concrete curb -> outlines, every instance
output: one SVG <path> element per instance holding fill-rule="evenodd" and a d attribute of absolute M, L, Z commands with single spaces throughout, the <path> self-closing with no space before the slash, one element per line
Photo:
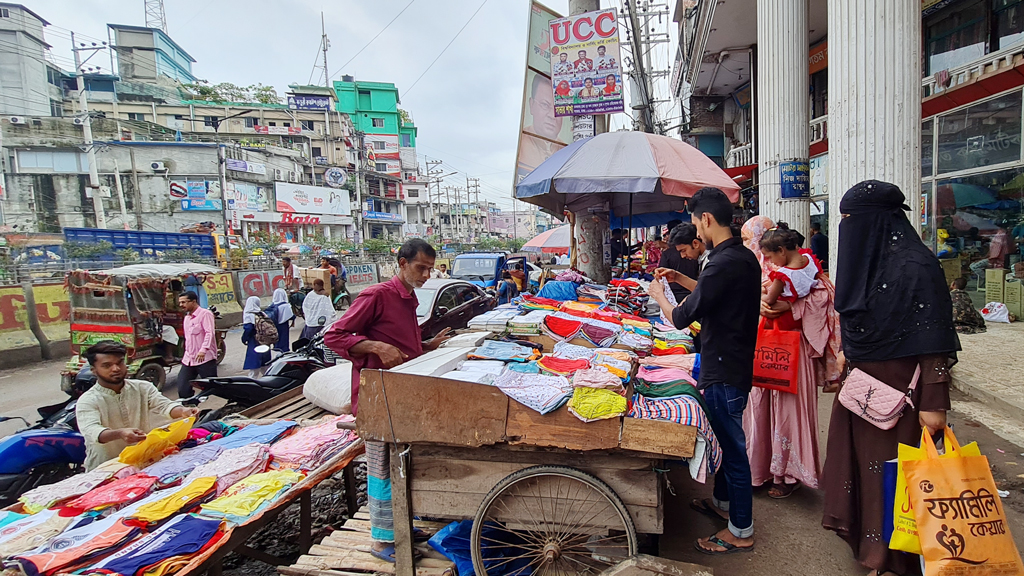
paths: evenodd
<path fill-rule="evenodd" d="M 1024 421 L 1024 406 L 1014 402 L 1009 401 L 986 389 L 980 386 L 973 384 L 967 379 L 958 377 L 955 366 L 952 372 L 952 387 L 957 390 L 1007 415 Z"/>

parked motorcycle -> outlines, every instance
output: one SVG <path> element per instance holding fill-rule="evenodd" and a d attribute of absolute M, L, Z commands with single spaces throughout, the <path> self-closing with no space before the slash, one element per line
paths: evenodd
<path fill-rule="evenodd" d="M 61 403 L 36 409 L 41 418 L 35 425 L 31 425 L 21 417 L 0 417 L 0 422 L 22 420 L 28 426 L 20 431 L 0 439 L 0 508 L 14 503 L 24 493 L 39 486 L 57 482 L 82 471 L 86 453 L 84 437 L 78 432 L 75 409 L 78 398 L 96 381 L 87 365 L 83 370 L 78 373 L 70 391 L 71 397 Z"/>
<path fill-rule="evenodd" d="M 193 387 L 199 389 L 199 393 L 191 398 L 181 401 L 184 406 L 197 406 L 212 396 L 223 398 L 228 402 L 221 408 L 201 411 L 196 424 L 218 420 L 229 414 L 239 412 L 304 384 L 312 373 L 329 365 L 323 343 L 323 336 L 318 336 L 310 340 L 297 340 L 293 346 L 293 351 L 281 353 L 270 362 L 266 374 L 258 378 L 245 376 L 217 377 L 192 380 Z M 257 346 L 256 351 L 264 352 L 269 351 Z"/>

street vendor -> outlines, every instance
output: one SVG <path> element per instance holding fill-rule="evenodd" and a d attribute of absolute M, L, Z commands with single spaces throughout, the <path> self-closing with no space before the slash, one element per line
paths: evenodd
<path fill-rule="evenodd" d="M 126 347 L 109 339 L 93 345 L 84 352 L 96 379 L 96 384 L 80 397 L 76 406 L 76 417 L 79 428 L 85 439 L 86 447 L 85 467 L 88 472 L 109 460 L 117 457 L 126 446 L 142 441 L 149 431 L 177 419 L 197 415 L 197 408 L 186 408 L 164 396 L 151 382 L 127 378 Z"/>
<path fill-rule="evenodd" d="M 446 328 L 429 341 L 423 343 L 416 313 L 418 302 L 414 290 L 423 286 L 430 277 L 436 257 L 435 249 L 422 239 L 410 239 L 398 251 L 399 273 L 390 280 L 363 290 L 343 317 L 333 324 L 325 335 L 324 342 L 329 348 L 352 363 L 352 410 L 354 415 L 358 408 L 359 375 L 362 369 L 390 369 L 427 351 L 435 349 L 448 339 L 450 329 Z M 386 443 L 366 440 L 368 502 L 371 519 L 371 535 L 374 541 L 371 552 L 376 558 L 395 563 L 394 530 L 391 504 L 390 457 Z"/>

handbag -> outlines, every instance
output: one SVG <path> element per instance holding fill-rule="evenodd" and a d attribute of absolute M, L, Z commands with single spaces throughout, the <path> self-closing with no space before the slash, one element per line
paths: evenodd
<path fill-rule="evenodd" d="M 902 414 L 907 403 L 913 407 L 911 396 L 917 385 L 921 374 L 921 368 L 918 364 L 908 390 L 903 393 L 856 368 L 850 372 L 839 393 L 839 401 L 847 409 L 880 429 L 887 430 L 894 427 Z"/>
<path fill-rule="evenodd" d="M 798 331 L 779 330 L 776 323 L 762 319 L 758 334 L 755 350 L 752 385 L 761 388 L 796 394 L 799 377 L 800 351 L 802 334 Z"/>

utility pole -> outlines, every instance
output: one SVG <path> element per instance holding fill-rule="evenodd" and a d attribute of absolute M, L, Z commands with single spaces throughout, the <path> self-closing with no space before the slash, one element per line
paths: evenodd
<path fill-rule="evenodd" d="M 321 11 L 322 27 L 322 47 L 323 59 L 324 81 L 325 87 L 329 87 L 330 76 L 328 70 L 328 50 L 330 46 L 329 40 L 326 31 L 325 26 L 324 13 Z"/>
<path fill-rule="evenodd" d="M 134 147 L 129 146 L 130 161 L 133 186 L 135 191 L 135 195 L 134 208 L 136 220 L 136 229 L 140 231 L 144 229 L 143 222 L 142 195 L 138 174 L 135 151 Z"/>
<path fill-rule="evenodd" d="M 439 228 L 440 223 L 439 210 L 435 213 L 433 205 L 432 187 L 435 181 L 440 188 L 440 179 L 436 178 L 443 172 L 438 168 L 443 162 L 439 160 L 426 160 L 427 176 L 428 176 L 427 189 L 428 209 L 431 216 L 430 220 L 435 223 L 435 228 Z M 440 203 L 440 199 L 438 195 L 438 203 Z M 438 234 L 439 238 L 442 236 Z"/>
<path fill-rule="evenodd" d="M 84 146 L 87 152 L 89 168 L 89 189 L 92 198 L 97 228 L 106 229 L 106 219 L 99 185 L 98 170 L 96 163 L 95 146 L 91 126 L 91 118 L 89 114 L 84 74 L 84 64 L 100 50 L 105 49 L 105 45 L 87 47 L 85 43 L 76 46 L 73 32 L 71 32 L 71 39 L 76 71 L 76 77 L 78 85 L 80 113 L 84 115 L 83 120 L 83 130 Z M 81 52 L 92 52 L 84 62 L 81 57 Z"/>
<path fill-rule="evenodd" d="M 116 158 L 114 160 L 114 168 L 115 184 L 118 196 L 123 226 L 124 231 L 130 229 L 128 221 L 125 196 L 118 165 Z"/>
<path fill-rule="evenodd" d="M 466 178 L 467 184 L 467 201 L 468 203 L 470 194 L 473 194 L 473 202 L 478 214 L 474 220 L 475 228 L 478 236 L 482 228 L 479 220 L 480 216 L 479 193 L 479 178 L 471 178 L 467 176 Z"/>

